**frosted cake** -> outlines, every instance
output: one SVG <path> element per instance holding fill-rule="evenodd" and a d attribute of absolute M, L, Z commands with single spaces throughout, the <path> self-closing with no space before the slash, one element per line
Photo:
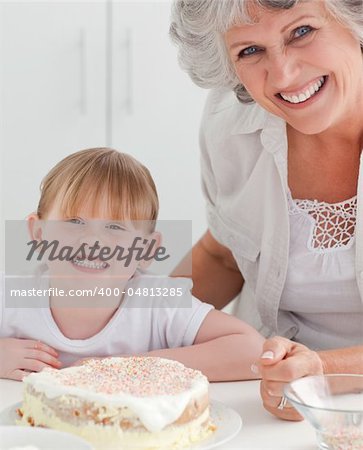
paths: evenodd
<path fill-rule="evenodd" d="M 47 427 L 75 434 L 87 440 L 98 449 L 104 450 L 109 448 L 174 449 L 186 447 L 207 437 L 215 428 L 210 419 L 209 413 L 208 380 L 200 371 L 187 368 L 179 362 L 155 357 L 132 357 L 128 358 L 113 358 L 88 360 L 84 365 L 59 370 L 48 368 L 38 373 L 32 373 L 24 379 L 23 403 L 18 412 L 20 419 L 18 424 Z"/>

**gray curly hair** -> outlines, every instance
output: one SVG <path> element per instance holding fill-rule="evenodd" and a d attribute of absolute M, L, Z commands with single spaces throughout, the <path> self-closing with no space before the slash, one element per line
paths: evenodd
<path fill-rule="evenodd" d="M 249 4 L 253 2 L 265 9 L 288 9 L 305 0 L 174 0 L 171 19 L 170 34 L 173 41 L 177 44 L 179 52 L 179 62 L 182 68 L 187 71 L 194 82 L 198 85 L 205 88 L 222 87 L 228 87 L 234 90 L 238 99 L 243 103 L 248 103 L 253 101 L 246 89 L 239 82 L 227 53 L 223 37 L 227 30 L 238 24 L 245 23 L 250 23 L 254 22 L 249 13 Z M 363 0 L 325 0 L 328 10 L 358 38 L 363 49 Z"/>

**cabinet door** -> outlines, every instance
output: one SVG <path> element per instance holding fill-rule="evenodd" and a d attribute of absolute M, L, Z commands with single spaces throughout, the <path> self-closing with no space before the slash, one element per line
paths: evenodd
<path fill-rule="evenodd" d="M 160 198 L 160 219 L 192 220 L 194 241 L 206 228 L 204 208 L 200 185 L 198 138 L 199 123 L 206 94 L 206 91 L 194 85 L 186 74 L 180 68 L 177 61 L 177 52 L 168 35 L 171 6 L 170 2 L 124 2 L 113 1 L 111 5 L 112 29 L 112 83 L 110 95 L 111 101 L 110 109 L 112 118 L 110 133 L 111 144 L 116 148 L 131 154 L 142 161 L 150 170 L 156 182 Z"/>
<path fill-rule="evenodd" d="M 2 184 L 3 214 L 6 219 L 20 219 L 36 208 L 39 195 L 39 185 L 42 178 L 55 163 L 68 154 L 82 148 L 105 144 L 106 103 L 105 99 L 106 59 L 106 3 L 101 1 L 93 2 L 22 2 L 10 1 L 0 3 L 1 65 L 1 88 L 2 130 L 1 142 L 2 160 Z"/>

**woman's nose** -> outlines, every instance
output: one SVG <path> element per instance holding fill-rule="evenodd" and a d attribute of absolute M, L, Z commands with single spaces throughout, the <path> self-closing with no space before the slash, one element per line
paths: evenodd
<path fill-rule="evenodd" d="M 290 54 L 286 54 L 282 52 L 275 52 L 268 57 L 267 63 L 266 70 L 269 83 L 277 92 L 281 92 L 290 88 L 294 85 L 298 79 L 300 73 L 299 64 L 295 57 Z"/>

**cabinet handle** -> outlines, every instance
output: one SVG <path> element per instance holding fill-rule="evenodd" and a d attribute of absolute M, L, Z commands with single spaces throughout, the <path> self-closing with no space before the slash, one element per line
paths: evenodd
<path fill-rule="evenodd" d="M 126 112 L 131 115 L 133 112 L 133 78 L 132 55 L 132 33 L 131 29 L 127 29 L 126 32 L 125 49 L 126 47 L 126 105 L 125 103 L 126 108 Z"/>
<path fill-rule="evenodd" d="M 80 111 L 83 116 L 87 113 L 87 52 L 87 47 L 86 32 L 84 28 L 81 28 L 80 32 L 79 41 L 80 70 L 79 72 L 80 76 Z"/>

